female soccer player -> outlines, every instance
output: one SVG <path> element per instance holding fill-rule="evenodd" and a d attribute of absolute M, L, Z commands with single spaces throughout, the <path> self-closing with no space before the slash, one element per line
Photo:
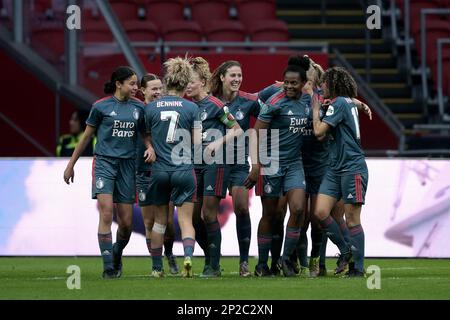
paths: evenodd
<path fill-rule="evenodd" d="M 326 71 L 321 80 L 321 88 L 325 99 L 331 99 L 330 104 L 324 117 L 320 120 L 320 104 L 317 94 L 313 99 L 313 125 L 315 137 L 320 137 L 329 132 L 333 138 L 331 142 L 331 165 L 320 185 L 315 211 L 315 215 L 320 219 L 320 223 L 327 233 L 329 237 L 338 247 L 341 253 L 335 273 L 338 274 L 343 272 L 350 261 L 353 252 L 354 269 L 349 270 L 348 276 L 364 276 L 364 234 L 360 220 L 361 208 L 364 201 L 368 180 L 368 171 L 361 145 L 358 112 L 358 108 L 352 99 L 357 95 L 357 85 L 349 73 L 344 68 L 334 67 Z M 330 215 L 332 208 L 342 198 L 344 202 L 346 222 L 350 232 L 350 244 L 345 241 L 336 222 Z"/>
<path fill-rule="evenodd" d="M 167 71 L 164 77 L 165 93 L 161 98 L 150 103 L 145 108 L 146 127 L 156 152 L 156 159 L 152 166 L 148 191 L 146 196 L 151 198 L 155 208 L 155 221 L 153 225 L 151 238 L 152 272 L 152 277 L 160 277 L 164 276 L 162 261 L 162 249 L 169 212 L 169 203 L 172 202 L 178 209 L 178 220 L 180 225 L 185 257 L 183 273 L 183 277 L 192 277 L 192 258 L 195 242 L 195 233 L 192 223 L 192 217 L 195 198 L 196 184 L 191 150 L 193 142 L 200 142 L 200 128 L 195 126 L 197 118 L 197 107 L 194 103 L 182 98 L 192 76 L 192 69 L 188 60 L 177 57 L 164 63 Z M 151 151 L 144 153 L 148 162 L 147 156 Z"/>
<path fill-rule="evenodd" d="M 198 105 L 199 119 L 202 123 L 202 153 L 205 157 L 196 162 L 195 169 L 198 184 L 197 191 L 198 201 L 194 209 L 194 225 L 196 229 L 197 241 L 205 253 L 205 267 L 201 277 L 216 277 L 221 275 L 220 264 L 221 230 L 217 218 L 219 210 L 220 200 L 225 197 L 228 181 L 228 171 L 224 159 L 225 151 L 223 145 L 227 143 L 242 133 L 241 128 L 227 108 L 219 99 L 208 94 L 208 84 L 211 76 L 208 63 L 205 59 L 196 56 L 191 62 L 194 72 L 186 94 Z M 200 217 L 203 210 L 203 219 Z"/>
<path fill-rule="evenodd" d="M 133 203 L 135 202 L 135 175 L 136 137 L 139 131 L 144 131 L 144 114 L 142 102 L 133 97 L 138 89 L 136 73 L 130 67 L 119 67 L 112 73 L 110 81 L 105 84 L 104 92 L 110 95 L 94 103 L 86 123 L 87 125 L 83 136 L 76 148 L 64 172 L 64 181 L 68 184 L 74 180 L 74 168 L 75 164 L 87 145 L 95 131 L 97 131 L 97 141 L 93 163 L 92 198 L 98 199 L 100 210 L 100 217 L 98 229 L 98 239 L 104 267 L 103 278 L 116 278 L 121 276 L 122 261 L 121 263 L 122 252 L 129 240 L 132 230 Z M 112 243 L 111 226 L 113 219 L 113 203 L 117 203 L 118 214 L 117 219 L 118 223 L 117 240 L 113 247 Z M 154 159 L 150 143 L 147 139 L 149 158 Z"/>
<path fill-rule="evenodd" d="M 149 252 L 151 255 L 151 231 L 153 227 L 154 219 L 154 206 L 152 206 L 152 199 L 146 196 L 151 174 L 151 164 L 145 163 L 144 158 L 145 146 L 142 138 L 138 137 L 138 153 L 136 167 L 136 185 L 139 204 L 143 218 L 146 232 L 146 241 Z M 173 221 L 173 214 L 174 208 L 172 203 L 169 207 L 169 216 L 164 241 L 164 253 L 167 258 L 169 266 L 169 270 L 171 274 L 177 274 L 179 270 L 175 257 L 172 252 L 173 244 L 175 239 Z M 148 74 L 143 76 L 140 83 L 140 90 L 146 105 L 160 97 L 162 92 L 162 83 L 158 76 L 153 74 Z"/>
<path fill-rule="evenodd" d="M 259 257 L 258 264 L 255 269 L 255 276 L 269 276 L 270 272 L 267 265 L 268 255 L 271 246 L 274 215 L 277 211 L 279 199 L 282 195 L 286 195 L 290 211 L 290 216 L 287 224 L 285 242 L 282 258 L 282 267 L 284 276 L 289 277 L 295 275 L 290 257 L 296 247 L 299 237 L 301 220 L 304 208 L 305 190 L 305 182 L 301 158 L 302 132 L 307 123 L 306 109 L 311 100 L 310 94 L 302 94 L 302 87 L 305 93 L 311 93 L 313 88 L 304 85 L 307 80 L 306 71 L 309 67 L 309 59 L 294 56 L 289 59 L 287 67 L 284 72 L 284 90 L 271 97 L 261 110 L 255 125 L 255 129 L 258 133 L 258 139 L 261 139 L 261 129 L 269 129 L 271 144 L 266 141 L 267 149 L 272 151 L 271 165 L 265 165 L 262 169 L 264 184 L 258 184 L 257 189 L 258 194 L 262 191 L 263 214 L 258 227 L 258 241 Z M 249 188 L 255 184 L 259 177 L 261 158 L 260 162 L 254 164 L 245 184 Z M 278 142 L 279 155 L 274 154 L 274 146 L 272 146 L 272 139 L 276 140 L 279 131 Z"/>
<path fill-rule="evenodd" d="M 234 211 L 236 215 L 236 225 L 240 256 L 239 273 L 243 278 L 251 275 L 248 264 L 248 260 L 251 235 L 251 223 L 249 209 L 248 189 L 244 186 L 244 182 L 249 172 L 250 167 L 248 161 L 248 144 L 244 134 L 234 142 L 234 148 L 226 151 L 232 151 L 232 156 L 233 162 L 228 164 L 230 172 L 228 184 L 228 188 L 232 197 Z M 246 132 L 250 127 L 250 116 L 257 117 L 259 113 L 259 106 L 257 95 L 244 92 L 239 90 L 243 80 L 242 69 L 239 62 L 230 60 L 223 63 L 214 71 L 210 81 L 211 84 L 210 89 L 211 94 L 222 101 L 227 107 L 236 120 L 243 131 Z"/>

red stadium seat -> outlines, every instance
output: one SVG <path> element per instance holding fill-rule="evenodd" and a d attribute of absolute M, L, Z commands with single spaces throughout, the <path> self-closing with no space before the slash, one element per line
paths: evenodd
<path fill-rule="evenodd" d="M 242 23 L 236 21 L 224 20 L 214 20 L 209 22 L 205 28 L 205 32 L 207 36 L 207 41 L 236 41 L 238 42 L 246 40 L 246 35 L 245 30 Z"/>
<path fill-rule="evenodd" d="M 52 9 L 52 0 L 36 0 L 31 2 L 31 9 L 32 11 L 45 14 L 46 11 Z"/>
<path fill-rule="evenodd" d="M 148 0 L 146 6 L 146 16 L 148 20 L 156 24 L 160 28 L 161 28 L 169 23 L 169 21 L 178 20 L 183 20 L 184 16 L 184 1 L 174 0 Z"/>
<path fill-rule="evenodd" d="M 289 34 L 287 25 L 283 21 L 277 20 L 257 20 L 248 25 L 249 34 L 252 41 L 268 41 L 266 42 L 275 41 L 280 42 L 289 41 Z"/>
<path fill-rule="evenodd" d="M 178 21 L 171 21 L 162 27 L 161 31 L 165 41 L 176 42 L 181 42 L 185 41 L 190 42 L 198 42 L 202 41 L 202 31 L 198 23 L 191 21 L 180 20 Z M 170 50 L 173 51 L 190 51 L 197 50 L 200 48 L 182 47 L 171 47 Z"/>
<path fill-rule="evenodd" d="M 167 41 L 201 41 L 202 36 L 202 32 L 200 26 L 196 22 L 190 21 L 179 20 L 177 21 L 171 21 L 165 25 L 161 28 L 162 34 L 166 42 Z"/>
<path fill-rule="evenodd" d="M 80 62 L 83 71 L 81 81 L 82 85 L 83 85 L 91 91 L 98 96 L 104 96 L 103 89 L 105 82 L 110 80 L 111 73 L 117 66 L 124 65 L 128 65 L 128 62 L 122 54 L 112 54 L 114 55 L 109 55 L 97 57 L 84 57 Z"/>
<path fill-rule="evenodd" d="M 272 20 L 276 19 L 276 5 L 275 0 L 237 0 L 237 5 L 238 15 L 241 22 L 245 24 L 255 20 Z"/>
<path fill-rule="evenodd" d="M 190 5 L 192 12 L 192 19 L 197 22 L 202 26 L 207 25 L 210 21 L 215 20 L 226 20 L 230 18 L 229 12 L 230 10 L 230 1 L 224 0 L 191 0 Z"/>
<path fill-rule="evenodd" d="M 110 5 L 113 10 L 120 21 L 133 20 L 137 19 L 138 17 L 138 7 L 136 1 L 130 0 L 111 0 Z"/>
<path fill-rule="evenodd" d="M 134 20 L 132 21 L 126 21 L 122 24 L 128 36 L 131 41 L 147 41 L 154 42 L 158 41 L 159 37 L 159 31 L 155 24 L 149 21 Z"/>
<path fill-rule="evenodd" d="M 83 30 L 82 37 L 83 42 L 113 42 L 113 36 L 111 31 L 108 26 L 104 20 L 99 20 L 97 21 L 91 20 L 85 22 L 85 27 L 81 30 Z"/>
<path fill-rule="evenodd" d="M 39 25 L 33 26 L 31 34 L 31 46 L 41 55 L 47 60 L 53 63 L 59 63 L 64 53 L 65 48 L 64 39 L 64 28 L 61 22 L 48 22 L 46 23 L 40 23 Z"/>

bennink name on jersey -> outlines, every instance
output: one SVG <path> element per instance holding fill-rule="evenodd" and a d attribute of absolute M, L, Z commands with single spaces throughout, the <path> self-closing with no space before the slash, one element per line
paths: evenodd
<path fill-rule="evenodd" d="M 156 106 L 157 108 L 162 107 L 183 107 L 182 101 L 158 101 Z"/>

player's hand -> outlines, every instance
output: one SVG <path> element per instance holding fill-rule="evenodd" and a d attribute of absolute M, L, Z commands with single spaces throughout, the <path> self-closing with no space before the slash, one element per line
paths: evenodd
<path fill-rule="evenodd" d="M 319 100 L 319 95 L 315 93 L 313 95 L 311 104 L 313 109 L 315 109 L 319 110 L 321 106 L 321 104 Z"/>
<path fill-rule="evenodd" d="M 69 166 L 67 166 L 64 172 L 64 182 L 65 180 L 66 184 L 70 184 L 70 182 L 74 183 L 74 171 L 73 167 Z"/>
<path fill-rule="evenodd" d="M 362 102 L 361 103 L 363 108 L 363 112 L 368 116 L 371 121 L 372 119 L 372 112 L 369 106 L 366 104 Z"/>
<path fill-rule="evenodd" d="M 311 80 L 308 80 L 305 84 L 302 89 L 302 93 L 305 94 L 313 95 L 313 85 Z"/>
<path fill-rule="evenodd" d="M 210 157 L 214 157 L 215 153 L 219 150 L 222 145 L 222 143 L 216 140 L 210 143 L 210 144 L 206 146 L 205 151 L 206 151 L 206 155 Z"/>
<path fill-rule="evenodd" d="M 248 189 L 251 189 L 257 182 L 259 176 L 260 170 L 260 169 L 259 165 L 253 165 L 251 170 L 244 182 L 244 186 Z"/>
<path fill-rule="evenodd" d="M 150 146 L 149 146 L 144 153 L 144 158 L 146 163 L 151 163 L 155 161 L 156 159 L 156 155 L 154 149 Z"/>

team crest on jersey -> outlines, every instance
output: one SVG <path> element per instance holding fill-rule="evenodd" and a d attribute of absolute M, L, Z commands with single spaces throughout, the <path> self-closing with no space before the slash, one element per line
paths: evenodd
<path fill-rule="evenodd" d="M 305 110 L 306 115 L 309 116 L 310 112 L 310 108 L 308 107 L 306 107 Z"/>
<path fill-rule="evenodd" d="M 138 197 L 139 195 L 139 200 L 143 202 L 144 201 L 146 200 L 146 194 L 145 192 L 141 190 L 141 192 L 140 190 Z"/>
<path fill-rule="evenodd" d="M 238 110 L 236 114 L 236 119 L 238 120 L 242 120 L 244 117 L 244 113 L 240 110 Z"/>
<path fill-rule="evenodd" d="M 272 187 L 269 183 L 265 185 L 264 188 L 265 193 L 271 193 L 272 191 Z"/>
<path fill-rule="evenodd" d="M 326 113 L 326 116 L 332 116 L 334 113 L 334 107 L 331 105 L 330 104 Z"/>
<path fill-rule="evenodd" d="M 136 121 L 137 120 L 139 119 L 139 111 L 136 109 L 134 109 L 133 113 L 133 117 Z"/>
<path fill-rule="evenodd" d="M 202 121 L 206 120 L 206 119 L 208 115 L 206 111 L 204 110 L 201 114 L 200 118 L 201 118 Z"/>
<path fill-rule="evenodd" d="M 101 177 L 97 179 L 96 184 L 96 188 L 98 189 L 102 189 L 104 186 L 104 182 Z"/>

